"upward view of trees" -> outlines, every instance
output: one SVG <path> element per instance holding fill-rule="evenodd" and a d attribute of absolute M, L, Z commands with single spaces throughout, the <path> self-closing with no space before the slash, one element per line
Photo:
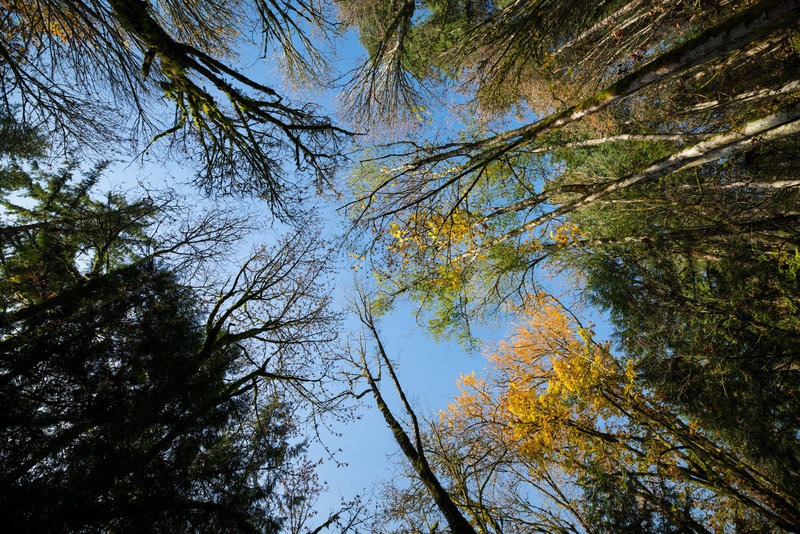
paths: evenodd
<path fill-rule="evenodd" d="M 80 179 L 70 165 L 53 173 L 32 169 L 23 145 L 17 145 L 17 154 L 0 169 L 3 179 L 2 334 L 0 395 L 2 399 L 2 505 L 8 528 L 17 531 L 218 531 L 274 532 L 309 495 L 288 495 L 279 488 L 286 478 L 304 476 L 288 385 L 313 380 L 311 368 L 300 373 L 291 360 L 333 338 L 331 313 L 319 285 L 319 260 L 302 241 L 257 253 L 216 296 L 210 308 L 200 302 L 201 293 L 182 282 L 183 264 L 201 262 L 236 234 L 235 220 L 209 216 L 163 239 L 152 230 L 166 221 L 174 207 L 150 198 L 130 202 L 120 195 L 96 196 L 95 184 L 102 171 L 99 167 Z M 34 142 L 37 137 L 6 117 L 3 138 L 11 134 Z"/>
<path fill-rule="evenodd" d="M 368 8 L 344 3 L 370 54 L 348 92 L 352 109 L 419 123 L 404 140 L 372 147 L 354 174 L 349 214 L 355 226 L 370 231 L 361 246 L 376 268 L 380 293 L 366 308 L 383 309 L 400 296 L 409 296 L 432 331 L 473 342 L 471 324 L 483 317 L 517 311 L 532 319 L 496 357 L 493 375 L 464 379 L 464 395 L 440 421 L 413 425 L 418 443 L 410 458 L 409 485 L 389 488 L 388 523 L 404 533 L 446 522 L 452 532 L 718 532 L 795 531 L 798 527 L 797 303 L 798 191 L 798 4 L 793 2 L 529 2 L 373 2 Z M 571 324 L 570 314 L 545 299 L 552 273 L 570 280 L 584 300 L 608 312 L 617 337 L 614 345 L 597 344 L 589 330 Z M 459 127 L 435 129 L 444 118 L 431 100 L 442 87 L 459 87 L 463 101 L 455 103 Z M 430 488 L 432 472 L 471 527 L 461 528 Z M 365 355 L 364 376 L 369 383 L 375 371 Z M 427 456 L 427 471 L 413 458 Z"/>
<path fill-rule="evenodd" d="M 496 0 L 251 0 L 0 0 L 0 406 L 0 501 L 8 527 L 18 532 L 320 532 L 333 529 L 407 533 L 792 532 L 800 530 L 800 281 L 800 180 L 797 176 L 800 126 L 800 2 L 795 0 Z M 368 520 L 356 509 L 308 523 L 317 484 L 305 454 L 304 421 L 322 418 L 347 398 L 373 400 L 407 461 Z M 437 417 L 416 412 L 381 341 L 380 314 L 411 305 L 434 337 L 455 337 L 469 347 L 479 345 L 474 326 L 488 319 L 519 322 L 508 339 L 489 346 L 487 372 L 461 378 L 461 395 Z M 180 163 L 207 210 L 189 210 L 186 190 L 170 191 L 107 192 L 100 185 L 118 174 L 104 158 L 132 159 Z M 345 247 L 374 280 L 353 299 L 365 338 L 346 344 L 330 288 Z M 259 233 L 249 254 L 231 266 L 258 223 L 223 205 L 223 197 L 263 207 L 280 238 Z M 348 127 L 339 126 L 294 89 L 336 89 Z M 366 53 L 357 67 L 338 77 L 332 46 L 354 31 Z M 345 237 L 319 236 L 317 204 L 334 198 L 348 230 Z M 605 312 L 614 336 L 604 341 L 581 316 L 594 309 Z M 388 381 L 399 396 L 402 417 L 385 389 Z"/>

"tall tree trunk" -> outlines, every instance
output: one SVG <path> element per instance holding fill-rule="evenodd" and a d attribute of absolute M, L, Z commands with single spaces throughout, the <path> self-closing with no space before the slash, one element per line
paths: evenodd
<path fill-rule="evenodd" d="M 508 153 L 523 148 L 536 139 L 595 113 L 615 102 L 644 88 L 719 57 L 728 52 L 739 49 L 780 29 L 790 27 L 800 16 L 800 0 L 764 0 L 740 11 L 728 19 L 684 43 L 664 53 L 635 71 L 583 101 L 534 123 L 476 142 L 442 146 L 443 151 L 417 160 L 398 170 L 408 171 L 453 158 L 469 156 L 470 160 L 464 169 L 448 180 L 443 187 L 451 185 L 467 174 Z"/>
<path fill-rule="evenodd" d="M 463 258 L 474 257 L 488 247 L 501 243 L 529 231 L 540 225 L 586 206 L 608 195 L 626 188 L 659 179 L 667 175 L 749 150 L 753 145 L 771 141 L 800 133 L 800 104 L 796 103 L 780 111 L 747 124 L 738 130 L 722 134 L 687 148 L 673 155 L 658 161 L 641 171 L 610 182 L 588 186 L 580 186 L 588 191 L 582 197 L 565 203 L 552 211 L 542 215 L 493 240 L 480 249 L 464 254 Z M 556 194 L 565 192 L 563 187 L 554 190 L 546 191 L 522 201 L 495 211 L 485 217 L 474 226 L 478 226 L 490 219 L 507 213 L 529 209 L 543 203 Z"/>

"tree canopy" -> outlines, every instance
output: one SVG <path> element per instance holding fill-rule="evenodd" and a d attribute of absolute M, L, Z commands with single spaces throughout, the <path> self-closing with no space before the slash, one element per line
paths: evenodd
<path fill-rule="evenodd" d="M 473 341 L 471 325 L 483 318 L 521 314 L 527 323 L 493 358 L 496 370 L 487 378 L 464 378 L 464 394 L 450 413 L 415 432 L 434 475 L 475 531 L 635 532 L 791 531 L 797 528 L 797 414 L 797 187 L 798 4 L 794 2 L 530 2 L 376 2 L 350 16 L 370 54 L 353 82 L 350 104 L 377 117 L 418 113 L 405 139 L 369 147 L 351 179 L 350 217 L 358 256 L 372 261 L 380 292 L 371 309 L 384 310 L 405 295 L 417 304 L 420 318 L 434 332 Z M 432 525 L 449 515 L 408 452 L 411 482 L 391 487 L 388 494 L 403 506 L 386 505 L 397 532 L 414 523 Z M 610 313 L 616 345 L 598 343 L 568 312 L 548 299 L 553 276 L 575 288 L 581 298 Z M 426 88 L 459 86 L 463 92 L 454 128 Z"/>
<path fill-rule="evenodd" d="M 191 0 L 0 0 L 0 361 L 1 505 L 14 531 L 105 532 L 117 531 L 308 532 L 357 529 L 364 510 L 354 501 L 313 528 L 308 521 L 318 485 L 304 437 L 345 400 L 372 399 L 404 457 L 401 475 L 387 485 L 370 519 L 373 531 L 410 533 L 789 532 L 800 530 L 800 384 L 798 136 L 800 132 L 800 0 L 493 0 Z M 473 327 L 486 319 L 514 325 L 506 339 L 486 346 L 487 371 L 461 377 L 461 395 L 437 415 L 416 410 L 382 341 L 380 315 L 410 302 L 433 337 L 455 337 L 471 348 L 481 344 Z M 120 155 L 146 163 L 185 162 L 192 174 L 193 191 L 98 191 Z M 347 249 L 374 282 L 358 281 L 352 310 L 364 329 L 359 339 L 334 309 L 333 284 L 342 285 L 340 250 Z M 333 45 L 353 30 L 365 50 L 360 66 L 340 76 Z M 335 89 L 351 134 L 300 92 Z M 330 210 L 316 210 L 322 193 L 338 203 L 348 235 L 335 238 Z M 583 312 L 606 314 L 611 335 L 600 340 Z M 205 195 L 203 209 L 189 209 L 186 196 Z M 251 206 L 264 207 L 269 220 L 249 218 Z M 390 382 L 403 415 L 387 393 Z M 277 66 L 279 77 L 258 71 Z"/>
<path fill-rule="evenodd" d="M 74 163 L 53 172 L 41 169 L 20 150 L 0 168 L 4 210 L 0 264 L 3 285 L 0 318 L 0 395 L 5 408 L 2 418 L 2 505 L 8 528 L 17 531 L 198 531 L 277 532 L 313 494 L 314 484 L 302 459 L 304 444 L 297 431 L 294 389 L 312 400 L 324 362 L 308 363 L 315 349 L 334 337 L 326 296 L 319 288 L 323 266 L 303 241 L 258 253 L 219 292 L 211 306 L 187 281 L 181 265 L 187 254 L 193 263 L 208 261 L 207 249 L 218 249 L 235 231 L 235 222 L 205 217 L 177 237 L 155 233 L 154 228 L 165 223 L 172 206 L 147 197 L 130 203 L 123 195 L 94 196 L 101 167 L 76 180 Z M 305 493 L 294 493 L 283 488 L 305 488 Z"/>
<path fill-rule="evenodd" d="M 4 16 L 0 32 L 2 103 L 6 113 L 17 107 L 22 120 L 54 131 L 67 143 L 103 144 L 110 139 L 124 139 L 124 128 L 133 129 L 134 147 L 146 148 L 167 140 L 197 169 L 195 183 L 206 193 L 256 196 L 263 199 L 278 217 L 289 219 L 299 214 L 298 198 L 308 194 L 308 186 L 326 187 L 341 153 L 340 141 L 347 135 L 309 103 L 293 103 L 270 85 L 255 81 L 233 68 L 228 60 L 236 55 L 240 45 L 250 43 L 260 32 L 259 45 L 263 55 L 280 54 L 286 72 L 300 81 L 314 80 L 325 72 L 325 58 L 310 37 L 312 31 L 333 29 L 329 15 L 317 1 L 253 2 L 216 1 L 190 2 L 168 1 L 33 1 L 4 1 Z M 299 172 L 290 178 L 285 165 L 293 164 Z"/>
<path fill-rule="evenodd" d="M 382 529 L 400 532 L 414 531 L 414 525 L 448 524 L 451 532 L 712 532 L 721 531 L 750 532 L 772 527 L 786 531 L 796 530 L 797 493 L 791 473 L 792 452 L 783 448 L 780 461 L 770 454 L 755 455 L 743 442 L 729 439 L 730 426 L 721 432 L 719 424 L 691 413 L 649 385 L 646 377 L 636 371 L 636 358 L 611 352 L 611 343 L 596 341 L 590 328 L 556 302 L 545 299 L 529 305 L 526 319 L 510 338 L 492 349 L 487 374 L 461 376 L 461 393 L 446 410 L 419 423 L 409 405 L 403 402 L 412 418 L 417 453 L 411 454 L 401 447 L 410 461 L 405 480 L 395 479 L 388 488 Z M 455 526 L 429 481 L 434 479 L 471 530 Z M 392 372 L 376 330 L 372 331 L 385 368 Z M 365 362 L 366 379 L 376 384 Z M 419 467 L 416 457 L 425 458 L 426 468 Z M 390 425 L 397 434 L 400 426 L 392 419 Z M 369 314 L 365 323 L 375 328 Z M 386 407 L 381 395 L 378 405 Z"/>
<path fill-rule="evenodd" d="M 638 205 L 648 210 L 654 202 L 673 203 L 667 190 L 735 195 L 745 203 L 751 194 L 755 204 L 764 196 L 791 200 L 795 184 L 777 169 L 794 165 L 788 161 L 775 167 L 753 169 L 756 154 L 774 153 L 791 160 L 798 119 L 792 95 L 797 89 L 792 66 L 797 60 L 792 27 L 798 11 L 791 2 L 760 2 L 751 6 L 687 13 L 677 10 L 663 32 L 654 30 L 643 43 L 636 32 L 638 56 L 619 69 L 613 56 L 589 71 L 595 73 L 594 89 L 534 122 L 511 128 L 473 116 L 463 132 L 441 141 L 426 128 L 408 140 L 374 149 L 357 172 L 350 212 L 355 223 L 371 230 L 376 239 L 366 245 L 392 292 L 412 292 L 427 308 L 438 302 L 442 327 L 468 321 L 471 304 L 503 302 L 513 295 L 535 291 L 531 274 L 544 259 L 566 256 L 563 250 L 634 241 L 663 232 L 668 237 L 692 235 L 713 239 L 745 231 L 774 243 L 793 239 L 783 234 L 793 215 L 782 212 L 776 217 L 743 208 L 738 219 L 723 222 L 706 219 L 693 225 L 639 229 L 634 234 L 614 233 L 611 225 L 578 224 L 587 213 Z M 568 15 L 546 2 L 518 2 L 499 8 L 465 35 L 460 51 L 466 77 L 477 71 L 482 84 L 502 78 L 489 43 L 472 54 L 466 52 L 482 36 L 501 36 L 513 31 L 542 32 L 543 57 L 513 56 L 509 38 L 494 42 L 507 62 L 525 60 L 554 86 L 590 88 L 590 81 L 570 71 L 571 63 L 554 59 L 570 51 L 559 32 L 548 36 L 537 23 L 545 16 L 562 21 Z M 626 9 L 616 3 L 595 14 L 597 25 L 611 15 L 611 24 L 622 24 L 630 17 L 659 17 L 660 11 L 635 2 Z M 528 102 L 523 120 L 548 111 Z M 489 105 L 478 87 L 473 95 L 475 107 Z M 508 83 L 520 89 L 524 83 L 521 73 Z M 626 34 L 620 29 L 620 48 L 626 50 Z M 573 30 L 582 40 L 583 22 Z"/>

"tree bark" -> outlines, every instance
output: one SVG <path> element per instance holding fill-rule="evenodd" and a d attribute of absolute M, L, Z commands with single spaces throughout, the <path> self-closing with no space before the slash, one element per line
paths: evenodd
<path fill-rule="evenodd" d="M 443 145 L 440 152 L 417 160 L 399 169 L 403 173 L 453 158 L 469 156 L 470 160 L 466 167 L 444 183 L 438 190 L 453 184 L 469 173 L 506 154 L 525 147 L 538 138 L 600 111 L 611 104 L 644 88 L 719 57 L 728 52 L 739 49 L 777 30 L 791 26 L 800 16 L 800 0 L 764 0 L 740 11 L 725 21 L 703 32 L 694 38 L 664 53 L 635 71 L 581 102 L 536 122 L 477 142 Z M 430 195 L 425 195 L 407 206 L 423 200 Z"/>
<path fill-rule="evenodd" d="M 488 247 L 505 242 L 538 226 L 581 208 L 610 194 L 632 186 L 652 181 L 676 172 L 701 165 L 725 157 L 729 157 L 750 149 L 755 145 L 800 133 L 800 104 L 796 103 L 775 113 L 744 125 L 740 130 L 722 134 L 687 148 L 673 155 L 658 161 L 641 171 L 613 181 L 590 186 L 587 193 L 578 199 L 567 202 L 552 211 L 542 215 L 493 240 L 479 250 L 471 251 L 463 255 L 463 258 L 474 257 Z M 560 188 L 555 190 L 546 191 L 522 201 L 495 211 L 479 221 L 475 226 L 481 225 L 490 219 L 508 213 L 532 208 L 544 202 L 556 194 L 565 192 Z"/>
<path fill-rule="evenodd" d="M 406 398 L 383 347 L 365 298 L 361 300 L 365 309 L 359 311 L 362 323 L 370 330 L 377 344 L 380 358 L 387 367 L 405 408 L 412 420 L 415 436 L 416 446 L 397 420 L 384 400 L 375 379 L 369 370 L 365 360 L 362 354 L 362 368 L 364 376 L 367 380 L 376 402 L 378 408 L 392 432 L 399 447 L 410 463 L 447 522 L 452 534 L 477 534 L 475 530 L 463 515 L 442 485 L 428 463 L 423 450 L 418 427 L 417 419 Z"/>

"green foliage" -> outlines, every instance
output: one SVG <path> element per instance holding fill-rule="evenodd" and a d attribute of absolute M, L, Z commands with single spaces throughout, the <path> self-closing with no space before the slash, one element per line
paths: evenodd
<path fill-rule="evenodd" d="M 793 272 L 799 234 L 796 215 L 797 192 L 792 189 L 745 185 L 756 182 L 767 184 L 787 178 L 783 171 L 796 165 L 795 139 L 754 148 L 750 153 L 681 173 L 584 210 L 572 218 L 583 227 L 590 227 L 597 246 L 578 249 L 563 260 L 584 273 L 592 302 L 610 312 L 620 344 L 635 361 L 640 373 L 665 401 L 734 448 L 737 453 L 770 474 L 788 492 L 798 491 L 791 474 L 800 459 L 796 436 L 800 428 L 800 414 L 797 410 L 800 388 L 794 369 L 798 366 L 800 330 L 797 314 L 800 286 Z M 771 165 L 764 169 L 761 158 L 769 158 Z"/>
<path fill-rule="evenodd" d="M 676 524 L 667 516 L 649 502 L 638 498 L 626 475 L 612 476 L 599 469 L 587 469 L 587 474 L 580 483 L 584 498 L 583 504 L 586 510 L 585 521 L 599 534 L 635 534 L 639 533 L 658 534 L 668 534 L 684 532 L 680 524 Z M 662 487 L 664 501 L 675 501 L 674 497 L 666 486 Z M 688 508 L 687 503 L 670 503 L 678 513 L 679 508 Z"/>
<path fill-rule="evenodd" d="M 253 420 L 248 396 L 231 390 L 227 379 L 241 355 L 234 349 L 221 350 L 208 357 L 199 357 L 204 339 L 196 304 L 190 292 L 176 284 L 171 275 L 152 267 L 137 267 L 103 275 L 107 291 L 84 289 L 68 302 L 3 328 L 1 397 L 5 410 L 2 427 L 3 496 L 0 505 L 10 529 L 27 531 L 188 530 L 207 532 L 232 531 L 276 531 L 280 523 L 273 494 L 280 468 L 298 452 L 289 447 L 285 408 L 278 404 L 264 406 Z"/>
<path fill-rule="evenodd" d="M 0 505 L 8 529 L 15 532 L 279 532 L 286 514 L 304 499 L 283 494 L 280 484 L 293 475 L 293 463 L 304 447 L 290 444 L 297 437 L 291 419 L 292 409 L 277 390 L 259 393 L 252 378 L 244 381 L 253 364 L 246 351 L 247 336 L 239 336 L 236 344 L 214 339 L 213 326 L 193 290 L 180 284 L 167 263 L 138 253 L 154 243 L 147 228 L 162 217 L 151 200 L 130 203 L 117 194 L 97 199 L 91 192 L 103 168 L 98 166 L 78 181 L 72 177 L 76 162 L 55 173 L 31 169 L 35 165 L 15 159 L 2 166 L 3 217 L 0 271 L 0 403 L 5 407 L 0 420 Z M 32 150 L 17 150 L 15 156 L 30 157 Z"/>
<path fill-rule="evenodd" d="M 38 170 L 28 172 L 16 164 L 11 164 L 0 169 L 3 179 L 0 192 L 5 193 L 0 202 L 13 224 L 3 227 L 2 234 L 6 245 L 13 249 L 6 252 L 2 265 L 3 275 L 2 294 L 34 302 L 58 292 L 64 285 L 78 283 L 86 277 L 94 276 L 131 261 L 135 252 L 130 246 L 147 240 L 143 230 L 153 222 L 158 210 L 150 199 L 130 204 L 120 195 L 109 194 L 102 200 L 91 198 L 91 191 L 106 165 L 98 165 L 77 182 L 72 178 L 79 164 L 72 163 L 54 173 Z M 31 270 L 32 264 L 39 268 Z"/>
<path fill-rule="evenodd" d="M 29 125 L 20 122 L 15 119 L 13 115 L 0 112 L 0 153 L 8 157 L 35 158 L 45 156 L 46 142 L 43 136 L 34 128 Z"/>
<path fill-rule="evenodd" d="M 587 270 L 594 301 L 610 310 L 622 345 L 638 359 L 640 371 L 665 399 L 737 448 L 742 455 L 769 472 L 787 488 L 795 486 L 790 473 L 800 458 L 796 437 L 800 427 L 800 385 L 793 370 L 799 359 L 800 322 L 790 308 L 796 307 L 800 296 L 800 286 L 795 278 L 778 270 L 779 259 L 739 246 L 732 247 L 721 261 L 703 262 L 693 260 L 691 255 L 664 254 L 656 241 L 651 245 L 594 258 Z"/>
<path fill-rule="evenodd" d="M 399 38 L 405 51 L 402 61 L 403 68 L 420 80 L 449 78 L 457 75 L 458 65 L 454 64 L 453 51 L 463 43 L 463 39 L 475 25 L 486 19 L 494 8 L 493 3 L 482 0 L 423 0 L 417 3 L 412 0 L 413 7 L 409 14 L 409 26 Z M 387 27 L 392 19 L 398 15 L 405 6 L 397 2 L 377 0 L 369 3 L 344 1 L 340 2 L 345 10 L 353 13 L 354 18 L 351 23 L 358 26 L 360 42 L 371 56 L 375 57 L 387 36 Z"/>

